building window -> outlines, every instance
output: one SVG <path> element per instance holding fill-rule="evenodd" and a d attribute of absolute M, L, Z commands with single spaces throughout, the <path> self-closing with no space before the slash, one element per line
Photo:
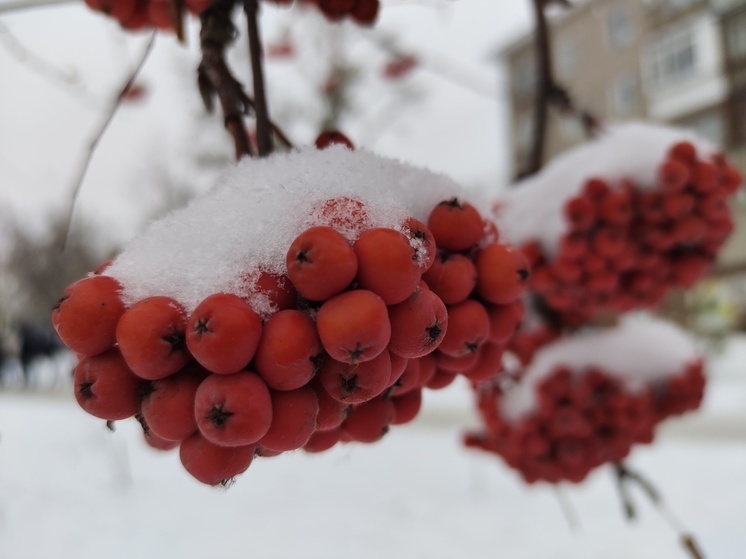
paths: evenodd
<path fill-rule="evenodd" d="M 728 54 L 731 59 L 739 59 L 746 56 L 746 10 L 725 19 L 725 35 Z"/>
<path fill-rule="evenodd" d="M 650 80 L 653 87 L 664 87 L 682 81 L 696 74 L 697 66 L 696 46 L 694 40 L 694 36 L 691 30 L 660 39 L 649 48 L 647 54 Z"/>
<path fill-rule="evenodd" d="M 524 58 L 516 63 L 513 68 L 512 82 L 514 94 L 521 96 L 535 93 L 536 79 L 536 64 L 534 58 Z"/>
<path fill-rule="evenodd" d="M 624 8 L 618 6 L 613 8 L 608 12 L 606 20 L 607 34 L 609 48 L 616 49 L 630 45 L 634 39 L 634 27 L 629 12 Z"/>
<path fill-rule="evenodd" d="M 560 75 L 565 78 L 571 77 L 577 72 L 579 53 L 578 42 L 573 38 L 565 37 L 558 41 L 556 52 L 557 54 L 557 68 Z"/>
<path fill-rule="evenodd" d="M 611 99 L 612 111 L 614 115 L 622 117 L 630 116 L 636 113 L 639 107 L 638 82 L 637 77 L 632 74 L 624 74 L 615 78 L 611 85 Z"/>

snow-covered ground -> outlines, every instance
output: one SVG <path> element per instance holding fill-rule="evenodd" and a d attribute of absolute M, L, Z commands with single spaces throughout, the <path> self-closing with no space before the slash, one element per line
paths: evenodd
<path fill-rule="evenodd" d="M 256 461 L 230 490 L 218 490 L 199 485 L 184 472 L 175 453 L 161 454 L 144 446 L 135 422 L 122 422 L 114 434 L 78 408 L 67 394 L 39 396 L 0 392 L 0 559 L 44 559 L 67 557 L 94 559 L 247 556 L 259 558 L 348 558 L 457 559 L 468 558 L 676 559 L 687 557 L 670 527 L 637 491 L 640 517 L 633 525 L 625 522 L 610 469 L 601 469 L 581 486 L 560 489 L 578 517 L 579 528 L 569 528 L 554 490 L 546 486 L 525 487 L 516 475 L 492 457 L 460 448 L 459 433 L 475 423 L 464 383 L 428 396 L 422 416 L 413 425 L 394 429 L 381 443 L 372 446 L 348 445 L 320 455 L 297 453 Z M 746 340 L 733 340 L 722 355 L 712 360 L 713 380 L 703 412 L 665 426 L 654 446 L 635 450 L 628 463 L 655 481 L 671 510 L 696 534 L 709 559 L 743 559 L 746 540 L 746 377 L 741 369 L 746 357 Z"/>

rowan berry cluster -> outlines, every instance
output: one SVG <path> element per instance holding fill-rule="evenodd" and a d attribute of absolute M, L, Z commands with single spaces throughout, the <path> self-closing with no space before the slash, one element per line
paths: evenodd
<path fill-rule="evenodd" d="M 575 371 L 559 365 L 540 383 L 535 386 L 537 403 L 530 413 L 515 419 L 506 418 L 503 410 L 504 400 L 510 397 L 510 388 L 504 391 L 495 383 L 480 385 L 478 393 L 478 407 L 484 423 L 484 431 L 465 436 L 465 444 L 498 455 L 511 467 L 517 469 L 528 483 L 543 481 L 554 483 L 562 481 L 580 482 L 595 468 L 606 463 L 618 462 L 625 458 L 634 444 L 653 442 L 655 426 L 666 417 L 697 408 L 701 402 L 704 384 L 701 361 L 686 364 L 682 373 L 662 378 L 644 386 L 631 389 L 616 375 L 599 368 Z"/>
<path fill-rule="evenodd" d="M 657 181 L 653 188 L 644 188 L 630 181 L 607 182 L 601 179 L 588 180 L 580 194 L 567 201 L 564 209 L 568 231 L 561 237 L 556 255 L 550 256 L 535 242 L 524 247 L 534 271 L 530 287 L 568 324 L 575 325 L 585 323 L 603 310 L 622 312 L 637 308 L 651 308 L 657 305 L 672 287 L 689 287 L 699 280 L 711 265 L 733 226 L 727 199 L 735 193 L 742 181 L 739 172 L 720 155 L 708 161 L 699 157 L 692 143 L 682 142 L 673 146 L 659 169 Z"/>
<path fill-rule="evenodd" d="M 348 18 L 361 25 L 372 25 L 376 20 L 380 8 L 380 4 L 379 0 L 301 0 L 303 3 L 315 5 L 329 21 L 336 22 Z M 276 3 L 287 4 L 293 1 L 281 0 Z"/>
<path fill-rule="evenodd" d="M 155 28 L 163 30 L 175 29 L 176 14 L 174 10 L 174 2 L 170 0 L 85 0 L 86 4 L 95 11 L 103 13 L 117 20 L 124 29 L 137 30 L 145 28 Z M 210 0 L 185 0 L 184 5 L 187 11 L 193 14 L 198 15 L 208 7 Z"/>
<path fill-rule="evenodd" d="M 83 409 L 96 417 L 112 421 L 137 416 L 151 445 L 165 449 L 178 447 L 186 471 L 205 484 L 219 484 L 245 471 L 256 455 L 267 456 L 302 448 L 314 452 L 328 449 L 340 441 L 376 442 L 394 425 L 411 421 L 420 409 L 422 387 L 440 388 L 450 383 L 458 372 L 479 381 L 500 372 L 502 348 L 516 329 L 523 308 L 518 301 L 528 277 L 527 263 L 521 253 L 497 242 L 497 228 L 488 225 L 473 205 L 454 199 L 436 205 L 426 223 L 408 217 L 398 228 L 372 227 L 365 204 L 347 197 L 328 200 L 313 210 L 315 224 L 298 235 L 287 250 L 284 275 L 261 271 L 247 279 L 253 291 L 268 299 L 273 312 L 260 316 L 244 298 L 227 292 L 207 296 L 190 313 L 176 300 L 163 296 L 145 297 L 126 308 L 120 298 L 121 287 L 114 277 L 94 274 L 69 286 L 53 313 L 53 322 L 63 342 L 81 357 L 74 374 L 75 396 Z M 357 232 L 352 243 L 343 233 Z"/>

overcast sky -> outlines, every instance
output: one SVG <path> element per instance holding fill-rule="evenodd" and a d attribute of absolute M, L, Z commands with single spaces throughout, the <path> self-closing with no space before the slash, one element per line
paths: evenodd
<path fill-rule="evenodd" d="M 62 208 L 69 198 L 71 183 L 89 137 L 102 117 L 108 98 L 136 59 L 148 36 L 123 34 L 112 21 L 91 12 L 81 2 L 0 15 L 0 124 L 0 208 L 20 218 L 34 221 L 41 208 Z M 492 59 L 498 48 L 530 28 L 529 1 L 509 0 L 386 0 L 376 29 L 397 34 L 399 44 L 428 60 L 428 66 L 441 67 L 456 79 L 447 79 L 427 70 L 419 70 L 409 78 L 425 96 L 390 123 L 370 149 L 449 174 L 463 183 L 498 189 L 508 178 L 505 119 L 507 108 L 499 69 Z M 188 49 L 177 45 L 172 37 L 162 35 L 141 76 L 150 94 L 144 103 L 123 107 L 100 145 L 79 197 L 78 215 L 92 216 L 115 239 L 125 241 L 137 232 L 158 197 L 148 186 L 155 166 L 180 165 L 199 104 L 196 89 L 169 69 L 182 67 L 188 74 L 198 61 L 193 34 Z M 75 80 L 63 86 L 39 75 L 32 63 L 21 64 L 11 52 L 16 38 L 26 49 Z M 264 37 L 269 39 L 290 13 L 268 6 L 263 15 Z M 270 101 L 288 93 L 269 90 Z M 220 117 L 215 117 L 215 130 L 220 128 Z"/>

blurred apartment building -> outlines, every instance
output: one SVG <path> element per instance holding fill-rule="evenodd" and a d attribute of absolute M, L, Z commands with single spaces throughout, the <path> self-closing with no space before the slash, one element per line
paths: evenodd
<path fill-rule="evenodd" d="M 746 174 L 746 0 L 574 0 L 572 9 L 553 11 L 550 18 L 554 79 L 570 92 L 577 105 L 607 121 L 647 119 L 690 128 L 723 148 Z M 526 167 L 533 133 L 533 106 L 536 78 L 536 65 L 532 33 L 520 38 L 500 53 L 509 75 L 513 169 L 517 171 Z M 547 159 L 585 140 L 584 132 L 578 121 L 550 110 L 546 155 Z M 742 191 L 735 205 L 738 227 L 721 258 L 721 267 L 746 264 L 746 195 Z"/>

